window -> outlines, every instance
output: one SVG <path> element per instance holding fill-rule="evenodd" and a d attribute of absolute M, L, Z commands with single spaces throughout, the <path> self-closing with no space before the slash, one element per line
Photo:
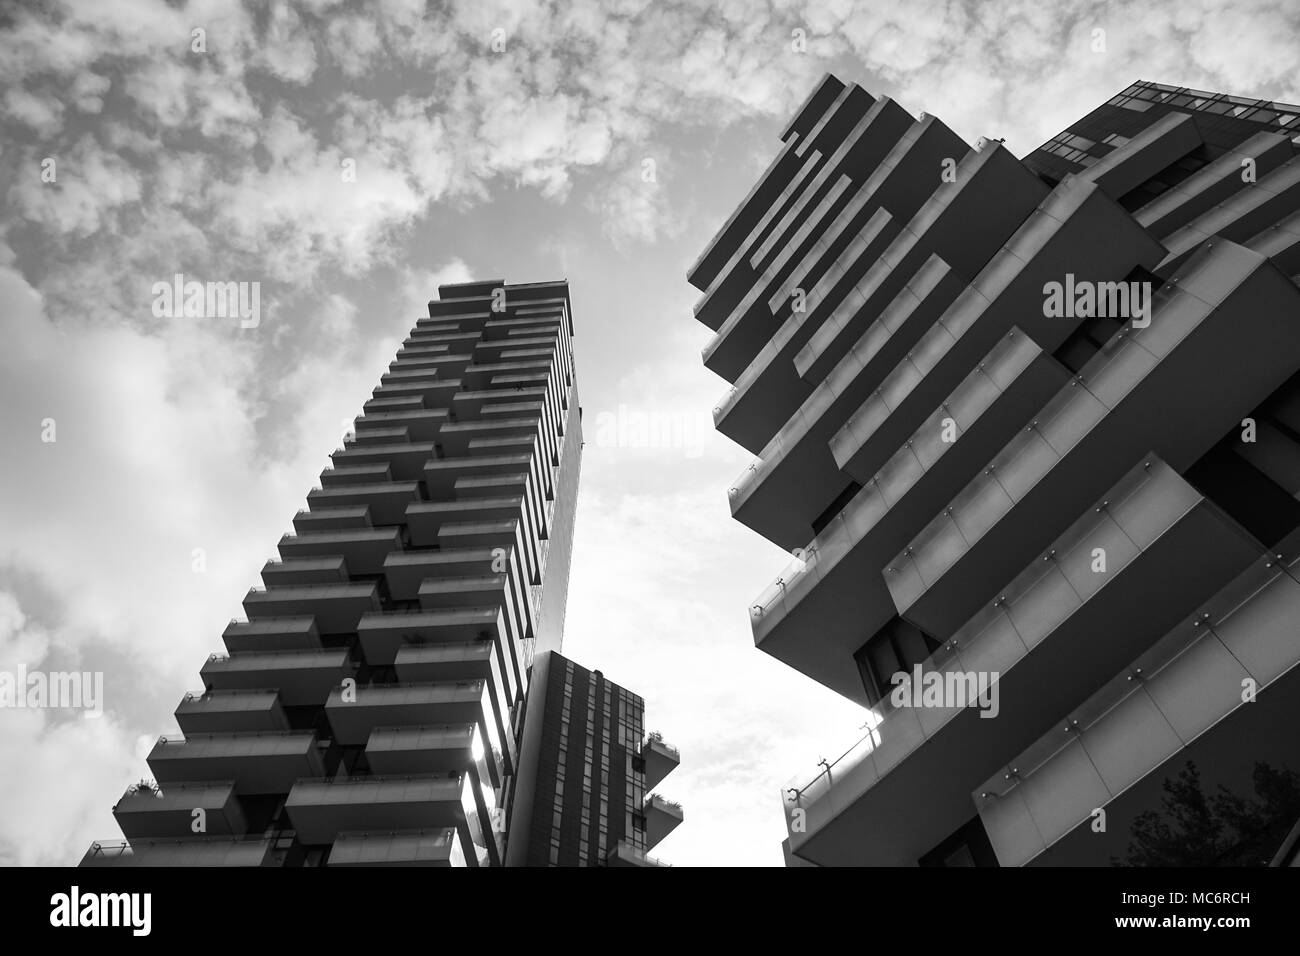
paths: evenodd
<path fill-rule="evenodd" d="M 915 665 L 923 662 L 941 647 L 941 643 L 908 622 L 896 616 L 863 645 L 855 655 L 869 702 L 873 704 L 887 697 L 894 686 L 891 679 L 897 672 L 909 673 Z"/>

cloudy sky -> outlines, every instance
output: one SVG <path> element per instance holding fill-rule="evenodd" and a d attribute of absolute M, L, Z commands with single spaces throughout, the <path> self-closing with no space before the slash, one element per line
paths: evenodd
<path fill-rule="evenodd" d="M 1020 156 L 1137 78 L 1291 102 L 1300 101 L 1300 9 L 1286 0 L 1142 2 L 694 2 L 615 0 L 545 3 L 384 1 L 377 19 L 337 0 L 244 4 L 229 0 L 24 0 L 0 12 L 0 652 L 0 669 L 104 671 L 106 712 L 98 720 L 34 710 L 0 710 L 0 865 L 74 863 L 92 839 L 119 836 L 109 809 L 127 785 L 148 773 L 143 759 L 211 651 L 342 435 L 438 283 L 479 277 L 521 282 L 568 277 L 576 316 L 578 379 L 587 430 L 565 653 L 645 695 L 648 721 L 682 749 L 684 764 L 661 789 L 684 803 L 688 821 L 655 852 L 675 864 L 780 864 L 779 786 L 856 735 L 858 709 L 753 649 L 746 608 L 791 559 L 729 518 L 725 492 L 751 456 L 709 429 L 709 412 L 727 386 L 699 364 L 709 331 L 693 322 L 685 270 L 772 156 L 786 119 L 825 70 L 943 120 L 964 138 L 1001 137 Z M 261 282 L 261 323 L 154 317 L 151 286 L 179 272 L 196 279 Z M 656 412 L 676 424 L 675 440 L 641 448 L 606 422 Z"/>

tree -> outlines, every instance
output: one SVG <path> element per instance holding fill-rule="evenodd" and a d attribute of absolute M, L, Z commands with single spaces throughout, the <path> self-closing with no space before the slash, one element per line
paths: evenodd
<path fill-rule="evenodd" d="M 1212 796 L 1205 795 L 1195 763 L 1189 760 L 1176 779 L 1165 778 L 1161 809 L 1144 811 L 1134 819 L 1126 860 L 1112 859 L 1113 866 L 1266 866 L 1300 816 L 1300 775 L 1286 768 L 1274 769 L 1268 763 L 1256 762 L 1252 775 L 1254 796 L 1247 798 L 1220 785 Z"/>

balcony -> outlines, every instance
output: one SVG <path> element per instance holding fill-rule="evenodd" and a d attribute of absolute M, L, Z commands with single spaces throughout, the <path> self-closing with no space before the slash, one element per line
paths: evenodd
<path fill-rule="evenodd" d="M 1179 268 L 1206 242 L 1214 238 L 1243 243 L 1300 208 L 1300 157 L 1292 159 L 1168 236 L 1165 241 L 1169 251 L 1156 270 L 1163 276 Z"/>
<path fill-rule="evenodd" d="M 327 467 L 322 472 L 320 478 L 322 489 L 332 489 L 349 485 L 386 483 L 391 481 L 391 470 L 387 462 L 378 462 L 373 464 L 348 466 L 339 468 Z"/>
<path fill-rule="evenodd" d="M 265 617 L 256 621 L 241 621 L 232 619 L 223 632 L 223 642 L 230 653 L 290 650 L 312 650 L 321 648 L 321 641 L 314 617 L 309 615 L 292 617 Z M 341 559 L 335 558 L 303 559 L 308 562 L 341 563 Z"/>
<path fill-rule="evenodd" d="M 802 379 L 810 384 L 823 380 L 909 279 L 935 254 L 944 261 L 956 276 L 966 281 L 977 275 L 1042 202 L 1048 192 L 1045 186 L 997 141 L 981 140 L 974 149 L 952 154 L 963 156 L 955 171 L 955 181 L 939 183 L 885 251 L 880 262 L 873 264 L 856 288 L 866 309 L 836 311 L 815 332 L 794 358 L 794 368 Z M 934 181 L 912 169 L 910 174 L 927 180 L 927 189 Z M 917 335 L 908 334 L 907 349 L 916 343 Z"/>
<path fill-rule="evenodd" d="M 285 561 L 269 560 L 263 567 L 261 575 L 264 584 L 268 587 L 290 587 L 302 585 L 314 585 L 344 583 L 348 578 L 344 560 L 339 556 L 312 558 Z"/>
<path fill-rule="evenodd" d="M 470 644 L 421 644 L 402 647 L 397 653 L 394 665 L 399 681 L 420 683 L 439 682 L 485 681 L 490 689 L 503 737 L 514 737 L 510 727 L 511 710 L 517 701 L 521 700 L 527 684 L 527 673 L 530 660 L 523 648 L 514 643 L 481 640 Z"/>
<path fill-rule="evenodd" d="M 478 456 L 444 459 L 428 461 L 422 471 L 430 499 L 436 501 L 452 498 L 455 481 L 462 477 L 517 474 L 530 474 L 533 463 L 530 453 L 496 456 Z"/>
<path fill-rule="evenodd" d="M 866 705 L 865 686 L 851 660 L 866 638 L 884 627 L 897 611 L 882 574 L 890 559 L 986 465 L 993 452 L 1017 433 L 1067 379 L 1065 370 L 1018 329 L 1011 330 L 881 468 L 876 478 L 861 489 L 750 608 L 756 646 L 828 687 Z M 953 440 L 945 440 L 946 424 L 951 423 Z"/>
<path fill-rule="evenodd" d="M 534 387 L 504 392 L 497 390 L 460 391 L 454 396 L 453 405 L 458 421 L 471 421 L 477 419 L 487 410 L 505 401 L 544 403 L 548 396 L 546 387 Z"/>
<path fill-rule="evenodd" d="M 483 752 L 483 744 L 475 722 L 395 727 L 375 727 L 368 736 L 365 752 L 372 772 L 383 775 L 441 774 L 465 772 Z"/>
<path fill-rule="evenodd" d="M 451 457 L 464 457 L 469 455 L 474 448 L 480 447 L 483 440 L 502 439 L 518 439 L 522 447 L 531 447 L 531 441 L 541 438 L 541 422 L 539 416 L 504 418 L 455 423 L 445 426 L 442 438 L 444 453 Z"/>
<path fill-rule="evenodd" d="M 234 780 L 237 795 L 287 793 L 295 780 L 304 776 L 321 776 L 325 769 L 312 732 L 287 731 L 198 735 L 182 739 L 159 738 L 147 759 L 155 779 L 164 788 L 175 783 Z"/>
<path fill-rule="evenodd" d="M 668 800 L 657 794 L 652 793 L 647 797 L 643 808 L 646 821 L 646 838 L 647 848 L 654 848 L 679 825 L 684 821 L 684 815 L 681 805 Z"/>
<path fill-rule="evenodd" d="M 827 73 L 804 102 L 781 137 L 788 145 L 780 154 L 783 158 L 768 167 L 708 244 L 704 251 L 688 271 L 688 281 L 703 291 L 713 282 L 736 247 L 742 244 L 743 237 L 751 232 L 759 219 L 778 199 L 797 167 L 795 146 L 801 144 L 808 131 L 824 116 L 831 106 L 846 90 L 845 84 Z"/>
<path fill-rule="evenodd" d="M 620 840 L 610 852 L 605 865 L 612 867 L 667 867 L 672 866 L 651 856 L 644 850 L 638 848 L 628 840 Z"/>
<path fill-rule="evenodd" d="M 361 465 L 388 464 L 393 479 L 399 481 L 415 481 L 421 478 L 424 465 L 437 457 L 436 445 L 432 442 L 397 441 L 389 443 L 362 445 L 345 443 L 345 447 L 332 453 L 331 458 L 337 468 Z"/>
<path fill-rule="evenodd" d="M 879 228 L 890 228 L 894 217 L 905 220 L 924 200 L 931 184 L 907 173 L 910 161 L 912 169 L 937 165 L 944 155 L 959 155 L 966 150 L 963 142 L 935 118 L 914 119 L 893 101 L 883 97 L 874 103 L 818 168 L 815 154 L 806 160 L 805 170 L 816 173 L 783 208 L 769 211 L 780 216 L 765 227 L 765 235 L 754 235 L 755 247 L 736 272 L 745 278 L 746 293 L 733 306 L 720 324 L 708 323 L 718 331 L 703 353 L 706 367 L 733 383 L 754 362 L 770 336 L 774 315 L 784 315 L 795 287 L 811 290 L 829 264 L 841 254 L 870 220 Z"/>
<path fill-rule="evenodd" d="M 405 433 L 400 439 L 423 443 L 437 441 L 449 418 L 447 409 L 405 408 L 394 409 L 369 411 L 355 420 L 355 431 L 358 441 L 371 434 L 396 429 Z"/>
<path fill-rule="evenodd" d="M 132 786 L 113 808 L 113 815 L 127 840 L 168 837 L 185 838 L 193 835 L 196 821 L 202 820 L 203 832 L 212 836 L 239 836 L 246 832 L 247 824 L 235 794 L 233 782 L 170 783 L 164 791 L 144 784 Z"/>
<path fill-rule="evenodd" d="M 885 579 L 900 614 L 934 637 L 945 638 L 999 586 L 1042 549 L 1071 513 L 1098 497 L 1141 455 L 1153 450 L 1178 472 L 1187 468 L 1255 408 L 1300 365 L 1300 338 L 1295 335 L 1294 317 L 1300 309 L 1300 291 L 1262 256 L 1231 243 L 1218 241 L 1191 261 L 1176 280 L 1158 291 L 1149 327 L 1120 330 L 1042 410 L 934 520 L 889 565 Z M 1218 371 L 1227 364 L 1240 373 L 1225 379 Z M 1214 382 L 1213 388 L 1188 384 Z"/>
<path fill-rule="evenodd" d="M 449 579 L 460 577 L 478 577 L 492 573 L 494 564 L 501 567 L 500 560 L 492 548 L 466 548 L 431 551 L 414 551 L 393 553 L 386 557 L 383 568 L 390 595 L 397 600 L 411 601 L 417 599 L 420 586 L 426 578 Z M 506 560 L 507 568 L 514 564 L 513 556 Z"/>
<path fill-rule="evenodd" d="M 281 538 L 278 548 L 281 556 L 285 560 L 310 557 L 342 556 L 350 573 L 357 575 L 382 573 L 384 560 L 390 553 L 402 550 L 400 533 L 398 528 L 372 528 L 362 530 L 323 532 L 307 535 L 286 535 Z"/>
<path fill-rule="evenodd" d="M 249 691 L 228 691 L 187 694 L 174 713 L 181 732 L 190 738 L 206 734 L 228 734 L 232 733 L 289 730 L 289 723 L 275 690 L 253 690 Z"/>
<path fill-rule="evenodd" d="M 437 829 L 400 832 L 345 832 L 336 835 L 326 864 L 331 867 L 346 866 L 408 866 L 463 867 L 468 865 L 455 827 Z"/>
<path fill-rule="evenodd" d="M 828 450 L 828 442 L 854 409 L 867 399 L 905 354 L 905 348 L 934 323 L 965 286 L 965 281 L 956 275 L 941 258 L 933 256 L 913 276 L 836 368 L 822 381 L 759 454 L 759 459 L 729 493 L 732 517 L 783 547 L 792 548 L 806 542 L 815 520 L 849 481 Z"/>
<path fill-rule="evenodd" d="M 1257 134 L 1238 147 L 1214 160 L 1134 213 L 1135 219 L 1158 237 L 1165 236 L 1218 205 L 1248 185 L 1242 179 L 1242 160 L 1248 158 L 1254 161 L 1257 176 L 1267 174 L 1293 155 L 1290 139 L 1285 133 L 1264 131 Z"/>
<path fill-rule="evenodd" d="M 829 262 L 818 263 L 804 280 L 797 271 L 793 281 L 807 283 L 805 309 L 797 312 L 789 301 L 775 300 L 769 304 L 772 312 L 771 323 L 781 322 L 750 363 L 735 379 L 735 385 L 713 413 L 716 429 L 755 453 L 771 439 L 775 424 L 786 420 L 808 395 L 812 387 L 798 376 L 794 366 L 794 356 L 837 307 L 860 308 L 863 304 L 853 284 L 870 263 L 882 261 L 882 254 L 899 232 L 902 225 L 883 206 L 851 233 L 849 244 Z M 855 212 L 855 205 L 849 205 L 844 214 Z"/>
<path fill-rule="evenodd" d="M 412 543 L 419 548 L 439 543 L 441 533 L 445 525 L 522 521 L 524 500 L 522 496 L 420 502 L 411 503 L 406 510 L 405 520 L 410 531 Z"/>
<path fill-rule="evenodd" d="M 275 840 L 263 838 L 213 838 L 136 840 L 129 844 L 125 841 L 116 840 L 96 841 L 78 864 L 82 867 L 127 867 L 140 866 L 164 868 L 199 866 L 204 867 L 237 867 L 280 866 L 284 864 L 285 852 L 277 848 Z"/>
<path fill-rule="evenodd" d="M 1077 176 L 1082 181 L 1093 181 L 1107 194 L 1117 199 L 1158 174 L 1166 168 L 1201 145 L 1203 141 L 1195 117 L 1189 113 L 1171 112 L 1161 117 L 1118 149 L 1112 151 Z"/>
<path fill-rule="evenodd" d="M 1044 284 L 1063 280 L 1067 271 L 1085 281 L 1107 281 L 1125 276 L 1136 266 L 1152 266 L 1164 252 L 1160 244 L 1134 223 L 1130 215 L 1091 184 L 1058 186 L 1041 204 L 933 326 L 829 442 L 837 465 L 863 484 L 871 480 L 883 463 L 1013 326 L 1017 325 L 1047 353 L 1055 350 L 1082 320 L 1044 316 Z"/>
<path fill-rule="evenodd" d="M 361 505 L 341 507 L 319 508 L 314 511 L 300 510 L 294 515 L 293 522 L 295 532 L 300 535 L 339 530 L 363 529 L 371 527 L 372 523 L 367 506 Z"/>
<path fill-rule="evenodd" d="M 1105 865 L 1111 855 L 1123 854 L 1131 820 L 1157 804 L 1163 778 L 1175 775 L 1188 758 L 1213 773 L 1232 767 L 1245 780 L 1255 760 L 1294 765 L 1297 743 L 1287 731 L 1299 717 L 1300 649 L 1293 637 L 1295 620 L 1300 619 L 1300 585 L 1296 581 L 1296 562 L 1266 555 L 1178 624 L 1081 705 L 1062 716 L 1048 732 L 971 794 L 1001 864 Z M 1106 807 L 1109 837 L 1091 831 L 1094 808 Z M 1243 704 L 1242 689 L 1246 680 L 1255 681 L 1257 700 Z M 1242 753 L 1241 741 L 1252 741 L 1248 754 Z"/>
<path fill-rule="evenodd" d="M 353 676 L 354 668 L 346 648 L 320 649 L 321 650 L 249 652 L 227 655 L 211 655 L 199 673 L 206 687 L 213 691 L 272 689 L 277 690 L 281 704 L 288 706 L 319 705 L 333 688 L 345 678 Z"/>
<path fill-rule="evenodd" d="M 678 749 L 665 743 L 661 734 L 652 731 L 643 741 L 638 754 L 645 762 L 645 788 L 651 789 L 657 786 L 668 774 L 680 765 L 680 755 Z"/>
<path fill-rule="evenodd" d="M 963 706 L 957 696 L 924 706 L 898 705 L 892 694 L 871 710 L 866 737 L 807 784 L 801 781 L 784 793 L 789 820 L 802 813 L 802 828 L 791 827 L 791 847 L 799 857 L 819 865 L 911 865 L 971 817 L 970 791 L 1027 744 L 1066 706 L 1085 697 L 1186 613 L 1196 594 L 1209 592 L 1255 560 L 1259 547 L 1163 462 L 1147 457 L 1035 559 L 919 668 L 954 693 L 981 680 L 979 702 Z M 907 819 L 907 826 L 881 827 L 880 820 Z M 1098 549 L 1102 549 L 1106 567 L 1098 572 Z M 902 684 L 905 705 L 912 680 Z"/>
<path fill-rule="evenodd" d="M 285 807 L 301 842 L 307 845 L 330 844 L 343 831 L 386 831 L 457 828 L 465 820 L 461 800 L 466 778 L 458 775 L 387 777 L 372 776 L 333 780 L 314 778 L 297 780 L 289 794 Z"/>
<path fill-rule="evenodd" d="M 407 506 L 420 500 L 419 484 L 415 480 L 406 482 L 358 483 L 339 487 L 314 489 L 308 493 L 307 502 L 311 510 L 329 509 L 342 505 L 365 506 L 368 510 L 370 524 L 378 525 L 397 525 L 403 522 Z"/>
<path fill-rule="evenodd" d="M 373 398 L 395 398 L 418 397 L 425 406 L 436 408 L 447 407 L 452 398 L 461 388 L 460 378 L 439 379 L 427 377 L 419 380 L 397 380 L 390 384 L 382 384 L 372 391 Z"/>
<path fill-rule="evenodd" d="M 349 633 L 355 630 L 357 622 L 364 613 L 380 609 L 381 605 L 374 582 L 355 583 L 323 584 L 250 590 L 242 603 L 249 620 L 312 617 L 318 631 L 323 634 Z"/>
<path fill-rule="evenodd" d="M 503 609 L 499 607 L 483 607 L 366 614 L 358 623 L 357 632 L 367 661 L 371 666 L 392 665 L 400 648 L 406 645 L 429 643 L 466 643 L 481 640 L 498 640 L 508 636 Z"/>

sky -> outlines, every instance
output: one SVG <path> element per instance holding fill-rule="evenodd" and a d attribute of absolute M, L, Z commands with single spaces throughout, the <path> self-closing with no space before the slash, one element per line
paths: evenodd
<path fill-rule="evenodd" d="M 1300 8 L 1288 0 L 937 2 L 590 0 L 562 3 L 388 1 L 374 5 L 324 0 L 242 5 L 234 0 L 47 0 L 0 8 L 0 459 L 0 670 L 103 672 L 103 713 L 0 708 L 0 864 L 73 864 L 93 839 L 120 837 L 110 808 L 128 785 L 148 775 L 145 759 L 158 734 L 177 730 L 171 713 L 233 616 L 397 347 L 441 282 L 478 278 L 523 282 L 568 278 L 574 311 L 577 378 L 586 434 L 564 654 L 644 696 L 648 723 L 682 751 L 682 765 L 658 789 L 685 807 L 686 822 L 653 852 L 674 865 L 781 865 L 780 786 L 840 754 L 860 733 L 863 711 L 754 648 L 747 609 L 792 557 L 730 519 L 726 491 L 753 457 L 711 429 L 711 411 L 728 386 L 700 364 L 710 331 L 693 320 L 686 271 L 780 146 L 779 131 L 825 71 L 940 119 L 967 141 L 996 136 L 1022 156 L 1138 78 L 1288 102 L 1300 101 Z M 156 317 L 152 287 L 178 274 L 202 281 L 260 282 L 260 321 Z M 663 423 L 653 440 L 637 424 Z"/>

